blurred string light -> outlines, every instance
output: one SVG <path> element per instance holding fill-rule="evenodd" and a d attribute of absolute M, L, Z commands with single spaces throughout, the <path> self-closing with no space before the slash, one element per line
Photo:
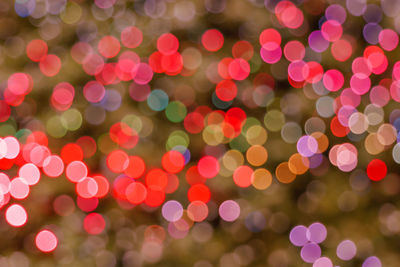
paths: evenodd
<path fill-rule="evenodd" d="M 300 175 L 324 176 L 331 164 L 342 172 L 351 173 L 350 185 L 354 190 L 362 192 L 367 189 L 370 181 L 384 181 L 393 173 L 387 166 L 391 163 L 382 153 L 391 149 L 394 163 L 400 163 L 399 132 L 399 110 L 391 108 L 395 102 L 400 102 L 400 65 L 390 53 L 398 47 L 398 19 L 393 29 L 387 28 L 386 17 L 395 18 L 400 10 L 396 1 L 382 0 L 380 5 L 348 0 L 342 4 L 307 1 L 296 3 L 289 1 L 248 1 L 271 16 L 269 25 L 239 30 L 244 37 L 237 40 L 222 27 L 203 25 L 191 33 L 191 28 L 206 11 L 217 17 L 231 8 L 229 1 L 206 1 L 200 6 L 195 2 L 145 1 L 128 4 L 113 0 L 97 0 L 87 4 L 64 0 L 50 1 L 16 0 L 13 7 L 16 15 L 38 27 L 39 37 L 32 35 L 9 39 L 9 57 L 33 61 L 26 68 L 9 74 L 3 87 L 0 103 L 0 165 L 4 172 L 0 173 L 0 204 L 5 210 L 6 223 L 14 227 L 23 227 L 33 219 L 24 203 L 47 178 L 64 178 L 73 184 L 76 196 L 60 195 L 53 201 L 53 210 L 60 216 L 74 215 L 75 205 L 84 213 L 82 227 L 89 235 L 103 235 L 111 226 L 98 200 L 111 196 L 124 210 L 139 209 L 149 212 L 159 207 L 164 221 L 146 228 L 141 252 L 151 264 L 160 260 L 167 232 L 171 238 L 181 239 L 192 233 L 194 239 L 203 240 L 213 232 L 211 223 L 218 215 L 228 225 L 241 221 L 250 232 L 263 231 L 268 223 L 278 233 L 286 215 L 276 214 L 269 222 L 261 211 L 249 211 L 242 199 L 229 199 L 229 189 L 241 196 L 256 189 L 270 195 L 276 185 L 294 183 Z M 316 267 L 333 266 L 330 258 L 322 257 L 321 244 L 326 238 L 326 228 L 320 222 L 307 226 L 296 226 L 289 237 L 293 244 L 301 247 L 300 258 Z M 43 252 L 53 252 L 62 240 L 57 231 L 50 228 L 37 232 L 35 239 L 36 247 Z M 356 245 L 347 239 L 337 246 L 337 256 L 344 261 L 354 258 Z M 351 24 L 354 17 L 362 16 L 359 32 L 366 46 L 356 41 Z M 338 207 L 345 212 L 345 199 L 356 199 L 351 192 L 344 192 L 338 199 Z M 44 81 L 51 87 L 46 105 L 39 95 Z M 381 265 L 377 257 L 369 257 L 363 262 L 364 267 Z M 65 28 L 75 30 L 76 38 L 71 42 L 60 40 L 69 35 Z M 44 116 L 35 116 L 36 112 L 45 108 Z M 311 16 L 320 18 L 315 23 L 310 20 Z M 304 193 L 307 201 L 313 198 Z M 164 16 L 171 19 L 160 22 Z"/>
<path fill-rule="evenodd" d="M 333 267 L 334 265 L 331 258 L 322 256 L 320 245 L 326 239 L 327 233 L 327 229 L 323 224 L 316 222 L 307 227 L 303 225 L 294 226 L 290 232 L 290 240 L 293 245 L 298 247 L 302 247 L 300 254 L 303 261 L 313 264 L 312 267 Z M 349 240 L 343 240 L 337 245 L 336 254 L 339 259 L 343 261 L 349 261 L 353 260 L 357 252 L 357 247 L 353 241 Z M 362 264 L 363 267 L 375 266 L 377 267 L 382 266 L 381 261 L 375 256 L 370 256 L 365 259 Z"/>

